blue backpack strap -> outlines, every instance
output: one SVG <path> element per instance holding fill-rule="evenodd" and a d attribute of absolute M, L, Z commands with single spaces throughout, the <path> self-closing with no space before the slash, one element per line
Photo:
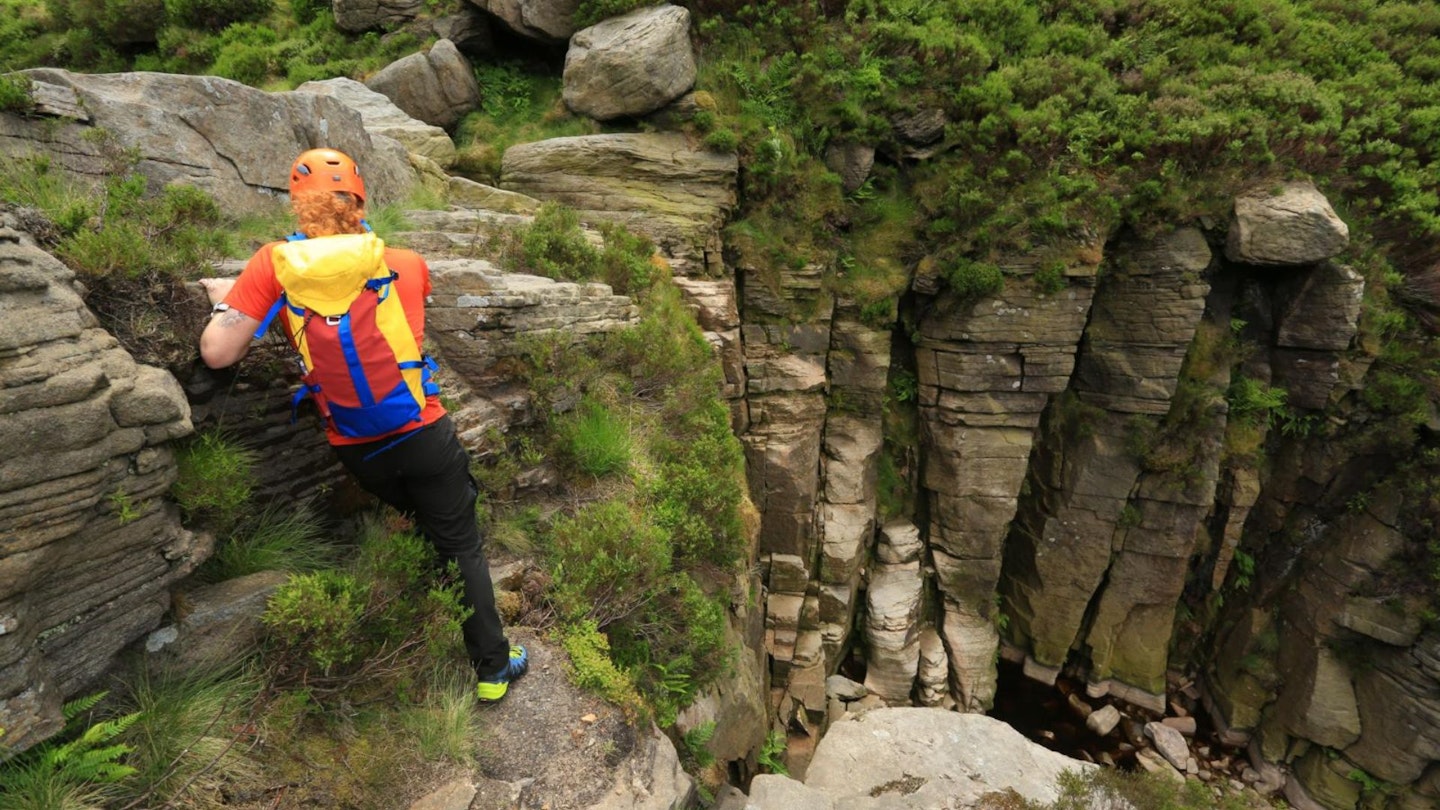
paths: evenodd
<path fill-rule="evenodd" d="M 422 391 L 426 396 L 439 395 L 440 391 L 439 385 L 433 379 L 434 373 L 438 372 L 438 365 L 434 359 L 428 355 L 423 355 L 420 361 L 408 361 L 399 363 L 400 369 L 409 369 L 418 368 L 422 369 Z"/>
<path fill-rule="evenodd" d="M 282 308 L 287 305 L 287 300 L 283 292 L 281 295 L 271 307 L 260 323 L 254 335 L 254 340 L 261 340 L 264 336 L 274 318 L 278 315 Z"/>
<path fill-rule="evenodd" d="M 261 340 L 271 323 L 286 303 L 285 297 L 282 291 L 281 298 L 274 303 L 262 320 L 255 333 L 254 340 Z M 303 232 L 297 231 L 285 236 L 287 242 L 305 241 L 309 237 Z"/>
<path fill-rule="evenodd" d="M 379 295 L 379 298 L 382 302 L 388 296 L 392 283 L 398 279 L 398 273 L 392 270 L 388 276 L 367 280 L 364 287 L 369 290 L 374 291 Z"/>
<path fill-rule="evenodd" d="M 302 381 L 299 388 L 292 397 L 292 413 L 290 423 L 294 424 L 298 422 L 298 409 L 302 401 L 306 398 L 320 391 L 320 387 L 310 385 Z"/>

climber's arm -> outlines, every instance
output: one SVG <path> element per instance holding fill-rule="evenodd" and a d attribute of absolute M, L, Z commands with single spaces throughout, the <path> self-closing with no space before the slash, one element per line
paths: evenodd
<path fill-rule="evenodd" d="M 260 324 L 260 320 L 232 308 L 215 313 L 203 331 L 200 340 L 200 354 L 206 365 L 215 370 L 236 364 L 246 354 Z"/>

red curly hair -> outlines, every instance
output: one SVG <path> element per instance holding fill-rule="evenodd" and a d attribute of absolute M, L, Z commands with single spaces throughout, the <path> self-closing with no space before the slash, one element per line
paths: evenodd
<path fill-rule="evenodd" d="M 301 193 L 292 198 L 292 209 L 297 216 L 300 231 L 310 237 L 315 237 L 339 234 L 357 234 L 365 231 L 362 221 L 364 217 L 363 205 L 350 193 L 317 190 Z"/>

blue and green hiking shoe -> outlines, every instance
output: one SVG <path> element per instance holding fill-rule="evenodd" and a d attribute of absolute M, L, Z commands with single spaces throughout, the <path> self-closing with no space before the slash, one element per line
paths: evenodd
<path fill-rule="evenodd" d="M 482 702 L 494 702 L 506 697 L 510 683 L 525 674 L 528 669 L 528 653 L 524 646 L 515 644 L 510 647 L 507 664 L 499 673 L 481 678 L 476 689 L 477 698 Z"/>

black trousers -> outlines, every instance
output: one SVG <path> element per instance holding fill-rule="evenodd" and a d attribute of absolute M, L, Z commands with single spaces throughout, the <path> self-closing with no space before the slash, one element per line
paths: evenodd
<path fill-rule="evenodd" d="M 497 673 L 508 664 L 509 644 L 495 605 L 493 585 L 476 518 L 475 501 L 477 490 L 469 470 L 470 459 L 455 434 L 453 423 L 448 415 L 396 443 L 393 438 L 357 445 L 333 446 L 339 458 L 363 488 L 406 515 L 413 518 L 426 539 L 432 544 L 443 562 L 455 561 L 462 577 L 466 599 L 474 612 L 463 624 L 464 643 L 479 676 Z"/>

